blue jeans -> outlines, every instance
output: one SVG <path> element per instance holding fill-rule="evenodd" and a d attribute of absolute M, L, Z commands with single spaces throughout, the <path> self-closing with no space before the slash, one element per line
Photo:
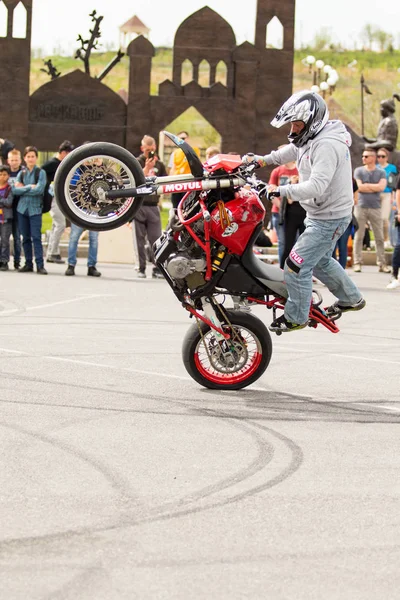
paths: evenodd
<path fill-rule="evenodd" d="M 78 243 L 81 236 L 84 231 L 84 228 L 79 227 L 71 223 L 71 230 L 69 243 L 68 250 L 68 265 L 75 266 L 77 262 L 77 255 Z M 98 232 L 92 231 L 89 230 L 89 242 L 88 263 L 88 267 L 96 266 L 97 261 L 98 245 Z"/>
<path fill-rule="evenodd" d="M 310 307 L 312 300 L 312 279 L 313 273 L 338 299 L 340 304 L 347 305 L 355 304 L 361 299 L 362 295 L 356 286 L 339 263 L 331 256 L 337 241 L 346 230 L 351 219 L 351 215 L 340 219 L 329 220 L 305 219 L 306 230 L 298 239 L 285 263 L 284 272 L 289 296 L 285 306 L 285 318 L 292 323 L 302 324 L 308 321 Z"/>
<path fill-rule="evenodd" d="M 32 267 L 33 265 L 33 249 L 37 268 L 41 268 L 44 266 L 43 249 L 41 239 L 42 214 L 32 215 L 18 213 L 18 218 L 19 228 L 22 235 L 22 242 L 25 258 L 25 262 L 27 266 Z"/>
<path fill-rule="evenodd" d="M 14 254 L 14 264 L 20 263 L 21 255 L 21 236 L 20 232 L 18 214 L 16 208 L 13 207 L 13 213 L 12 230 Z"/>
<path fill-rule="evenodd" d="M 280 218 L 280 214 L 272 212 L 271 215 L 271 221 L 272 225 L 276 232 L 278 241 L 278 251 L 279 263 L 281 263 L 283 254 L 285 241 L 284 230 L 284 226 L 279 224 Z"/>
<path fill-rule="evenodd" d="M 333 257 L 336 258 L 336 248 L 338 252 L 338 261 L 340 265 L 344 268 L 346 268 L 347 264 L 348 244 L 348 240 L 352 232 L 353 225 L 350 223 L 345 231 L 338 241 L 333 252 Z"/>

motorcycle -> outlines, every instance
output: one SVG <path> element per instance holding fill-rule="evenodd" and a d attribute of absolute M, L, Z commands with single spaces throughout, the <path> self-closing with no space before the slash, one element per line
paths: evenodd
<path fill-rule="evenodd" d="M 127 150 L 110 143 L 91 143 L 75 149 L 62 161 L 55 178 L 55 196 L 64 215 L 79 226 L 99 231 L 113 229 L 133 219 L 146 195 L 185 192 L 176 211 L 172 211 L 166 229 L 154 245 L 154 261 L 183 307 L 195 321 L 184 338 L 182 349 L 183 361 L 187 371 L 193 379 L 206 388 L 225 390 L 239 390 L 257 381 L 268 367 L 272 354 L 271 336 L 265 324 L 250 311 L 253 306 L 263 306 L 272 311 L 274 320 L 278 310 L 283 310 L 288 295 L 282 270 L 274 265 L 266 264 L 253 254 L 253 246 L 262 228 L 265 210 L 260 198 L 269 196 L 266 184 L 255 176 L 255 169 L 259 166 L 254 162 L 243 163 L 240 155 L 218 154 L 202 164 L 194 150 L 184 141 L 168 132 L 163 133 L 185 153 L 192 174 L 166 177 L 145 177 L 139 163 Z M 329 318 L 322 307 L 322 296 L 314 289 L 308 324 L 312 328 L 322 325 L 334 334 L 339 331 L 335 323 L 339 315 Z"/>

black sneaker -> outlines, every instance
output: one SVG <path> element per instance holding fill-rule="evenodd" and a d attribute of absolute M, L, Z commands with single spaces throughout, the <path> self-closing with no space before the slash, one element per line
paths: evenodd
<path fill-rule="evenodd" d="M 20 263 L 18 262 L 14 262 L 14 268 L 17 272 L 20 268 Z"/>
<path fill-rule="evenodd" d="M 89 269 L 88 270 L 87 275 L 90 276 L 95 277 L 99 277 L 101 276 L 101 272 L 98 271 L 95 266 L 91 266 L 87 268 Z"/>
<path fill-rule="evenodd" d="M 338 301 L 324 310 L 329 318 L 330 317 L 346 312 L 351 311 L 358 311 L 364 308 L 366 304 L 365 298 L 361 298 L 356 304 L 350 305 L 341 305 Z"/>
<path fill-rule="evenodd" d="M 25 264 L 24 266 L 19 269 L 19 272 L 33 272 L 33 266 Z"/>
<path fill-rule="evenodd" d="M 51 255 L 45 260 L 50 263 L 65 264 L 66 261 L 62 259 L 61 255 Z"/>
<path fill-rule="evenodd" d="M 8 271 L 9 267 L 8 268 L 8 263 L 0 263 L 0 271 Z"/>
<path fill-rule="evenodd" d="M 303 324 L 292 323 L 288 321 L 284 315 L 281 316 L 274 321 L 270 324 L 269 330 L 277 333 L 288 332 L 297 330 L 305 328 L 307 326 L 307 322 Z"/>
<path fill-rule="evenodd" d="M 43 267 L 38 267 L 37 269 L 37 273 L 43 275 L 47 275 L 48 273 L 46 269 L 42 266 Z"/>
<path fill-rule="evenodd" d="M 161 271 L 157 268 L 153 268 L 152 274 L 152 278 L 159 279 L 164 279 L 164 277 Z"/>
<path fill-rule="evenodd" d="M 75 274 L 75 266 L 71 265 L 68 265 L 68 267 L 65 273 L 66 276 L 74 276 Z"/>

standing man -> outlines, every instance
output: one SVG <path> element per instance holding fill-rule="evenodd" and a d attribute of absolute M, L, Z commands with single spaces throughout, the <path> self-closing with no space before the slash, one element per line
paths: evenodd
<path fill-rule="evenodd" d="M 260 166 L 285 164 L 296 160 L 300 183 L 278 186 L 275 193 L 289 202 L 299 202 L 306 211 L 305 230 L 300 236 L 285 262 L 284 275 L 288 293 L 284 314 L 272 322 L 269 330 L 277 332 L 288 332 L 307 327 L 312 299 L 312 279 L 313 273 L 339 300 L 326 310 L 329 316 L 362 309 L 366 304 L 359 290 L 337 261 L 331 257 L 337 241 L 346 229 L 351 220 L 353 203 L 351 163 L 349 148 L 352 139 L 341 121 L 330 121 L 327 105 L 319 94 L 306 90 L 292 95 L 279 110 L 271 125 L 278 128 L 290 123 L 289 145 L 265 156 L 246 155 L 243 161 L 250 162 L 256 161 Z"/>
<path fill-rule="evenodd" d="M 38 151 L 36 147 L 32 146 L 27 146 L 24 151 L 24 159 L 27 168 L 19 173 L 13 188 L 14 195 L 20 196 L 20 198 L 17 209 L 19 225 L 23 240 L 23 246 L 25 258 L 25 265 L 19 269 L 19 272 L 33 272 L 33 257 L 32 244 L 33 246 L 37 269 L 37 274 L 47 275 L 47 271 L 44 267 L 43 250 L 41 239 L 42 211 L 43 196 L 46 184 L 46 173 L 36 165 L 38 157 Z"/>
<path fill-rule="evenodd" d="M 361 272 L 362 258 L 362 247 L 365 227 L 368 220 L 371 225 L 375 239 L 377 262 L 379 272 L 390 273 L 391 269 L 386 263 L 384 248 L 383 224 L 381 202 L 381 194 L 387 186 L 386 172 L 376 165 L 377 157 L 375 150 L 367 148 L 363 152 L 362 156 L 363 166 L 356 168 L 354 172 L 354 177 L 357 183 L 359 195 L 358 203 L 355 209 L 355 214 L 359 227 L 355 235 L 354 242 L 354 251 L 353 270 L 356 272 Z"/>
<path fill-rule="evenodd" d="M 47 262 L 54 263 L 63 264 L 66 262 L 61 258 L 59 245 L 63 231 L 64 232 L 66 225 L 66 220 L 57 203 L 56 198 L 53 197 L 51 205 L 50 214 L 52 218 L 52 228 L 50 234 L 47 251 Z M 46 172 L 47 182 L 46 191 L 48 191 L 49 185 L 53 182 L 57 170 L 62 161 L 74 148 L 73 144 L 68 140 L 64 140 L 59 147 L 56 155 L 42 165 L 42 169 Z"/>
<path fill-rule="evenodd" d="M 139 261 L 139 267 L 138 278 L 146 278 L 146 254 L 145 249 L 146 235 L 151 249 L 151 259 L 153 263 L 153 256 L 152 247 L 154 243 L 161 235 L 161 219 L 159 203 L 159 198 L 157 195 L 146 196 L 141 207 L 134 218 L 132 227 L 133 241 Z M 164 163 L 160 161 L 156 153 L 156 143 L 154 138 L 146 134 L 141 141 L 141 155 L 137 158 L 140 164 L 146 177 L 155 176 L 157 177 L 166 176 L 166 169 Z M 152 275 L 153 278 L 164 278 L 154 265 Z"/>
<path fill-rule="evenodd" d="M 19 226 L 17 210 L 19 197 L 14 195 L 13 204 L 12 235 L 13 239 L 14 269 L 17 270 L 20 268 L 21 254 L 21 236 Z M 9 181 L 11 185 L 15 184 L 18 175 L 24 168 L 22 165 L 22 159 L 21 152 L 17 149 L 13 149 L 8 152 L 7 161 L 10 167 L 10 177 Z"/>

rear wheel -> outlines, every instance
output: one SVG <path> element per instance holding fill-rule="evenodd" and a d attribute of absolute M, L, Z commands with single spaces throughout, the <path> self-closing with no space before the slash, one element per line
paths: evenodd
<path fill-rule="evenodd" d="M 54 183 L 55 196 L 62 211 L 67 218 L 78 226 L 98 231 L 103 231 L 116 228 L 131 220 L 142 205 L 143 197 L 120 198 L 109 200 L 104 199 L 104 192 L 115 190 L 137 187 L 145 183 L 145 177 L 138 161 L 126 150 L 117 145 L 103 142 L 97 142 L 83 145 L 71 152 L 62 162 L 57 171 Z"/>
<path fill-rule="evenodd" d="M 185 336 L 182 349 L 183 361 L 186 369 L 193 379 L 206 388 L 225 390 L 239 390 L 253 383 L 261 376 L 268 366 L 272 355 L 272 344 L 270 335 L 263 322 L 251 314 L 239 311 L 225 311 L 230 324 L 226 323 L 223 327 L 231 336 L 228 342 L 228 351 L 217 339 L 214 331 L 205 323 L 193 324 Z"/>

